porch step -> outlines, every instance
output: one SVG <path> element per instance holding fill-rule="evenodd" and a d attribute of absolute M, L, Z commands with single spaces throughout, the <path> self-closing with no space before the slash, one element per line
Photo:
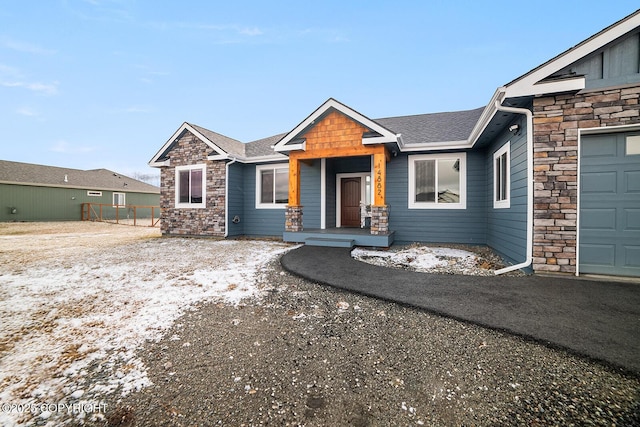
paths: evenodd
<path fill-rule="evenodd" d="M 336 247 L 353 248 L 356 242 L 352 239 L 326 238 L 314 237 L 310 237 L 305 239 L 305 244 L 311 246 Z"/>

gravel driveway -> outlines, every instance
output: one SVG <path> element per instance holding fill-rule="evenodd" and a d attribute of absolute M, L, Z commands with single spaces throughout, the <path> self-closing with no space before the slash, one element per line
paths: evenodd
<path fill-rule="evenodd" d="M 284 273 L 276 257 L 254 278 L 257 291 L 237 305 L 218 298 L 206 298 L 191 306 L 164 329 L 160 339 L 149 339 L 135 348 L 135 356 L 149 379 L 139 391 L 116 388 L 97 396 L 105 410 L 91 417 L 62 419 L 67 425 L 132 426 L 256 425 L 357 426 L 420 425 L 537 425 L 640 425 L 640 379 L 624 375 L 602 365 L 508 335 L 440 317 L 406 307 L 321 286 Z M 84 371 L 84 389 L 106 382 L 115 372 L 97 360 Z M 183 239 L 154 239 L 144 236 L 124 242 L 128 251 L 149 251 L 154 245 L 183 244 Z M 0 265 L 21 259 L 24 268 L 30 263 L 28 254 L 0 247 Z M 183 264 L 177 259 L 163 259 L 164 276 L 185 274 L 174 269 Z M 106 243 L 91 248 L 93 258 L 114 248 Z M 195 240 L 208 250 L 218 247 L 214 240 Z M 47 425 L 47 418 L 36 418 L 33 425 Z M 249 247 L 263 243 L 246 241 Z M 56 257 L 66 253 L 58 248 Z"/>

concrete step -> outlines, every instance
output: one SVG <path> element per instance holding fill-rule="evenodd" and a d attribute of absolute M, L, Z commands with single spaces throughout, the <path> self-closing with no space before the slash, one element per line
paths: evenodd
<path fill-rule="evenodd" d="M 352 248 L 356 242 L 352 239 L 327 238 L 314 237 L 310 237 L 305 240 L 305 244 L 311 246 L 336 247 Z"/>

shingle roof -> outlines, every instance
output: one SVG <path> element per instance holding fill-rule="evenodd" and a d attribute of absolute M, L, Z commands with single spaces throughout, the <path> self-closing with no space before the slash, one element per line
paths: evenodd
<path fill-rule="evenodd" d="M 267 156 L 276 154 L 272 147 L 274 145 L 286 135 L 288 134 L 286 133 L 276 135 L 247 143 L 245 152 L 247 157 L 256 157 Z"/>
<path fill-rule="evenodd" d="M 0 183 L 5 183 L 48 186 L 64 188 L 80 188 L 92 190 L 104 190 L 149 193 L 160 193 L 160 188 L 111 171 L 106 169 L 82 170 L 50 166 L 33 164 L 0 160 Z"/>
<path fill-rule="evenodd" d="M 476 123 L 483 111 L 484 107 L 478 109 L 450 112 L 436 113 L 375 119 L 381 125 L 397 133 L 401 134 L 405 144 L 457 141 L 467 140 Z"/>
<path fill-rule="evenodd" d="M 483 107 L 476 109 L 452 112 L 435 113 L 374 119 L 373 121 L 397 134 L 401 134 L 405 144 L 425 144 L 437 142 L 461 141 L 467 140 L 484 109 Z M 252 158 L 277 155 L 271 147 L 289 133 L 284 133 L 246 143 L 230 138 L 194 124 L 189 124 L 212 142 L 229 154 L 246 158 Z"/>
<path fill-rule="evenodd" d="M 204 128 L 191 123 L 188 123 L 195 129 L 217 146 L 229 154 L 237 156 L 245 156 L 245 144 L 239 141 Z"/>

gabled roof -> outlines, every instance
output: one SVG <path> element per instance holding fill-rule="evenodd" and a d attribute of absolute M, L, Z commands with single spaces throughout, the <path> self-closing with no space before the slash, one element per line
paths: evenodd
<path fill-rule="evenodd" d="M 169 153 L 182 135 L 186 131 L 190 132 L 212 149 L 211 153 L 207 156 L 209 160 L 235 159 L 242 162 L 261 161 L 269 161 L 286 159 L 283 155 L 274 152 L 272 148 L 273 144 L 278 141 L 283 134 L 268 138 L 261 139 L 250 143 L 243 143 L 234 139 L 212 131 L 197 125 L 185 122 L 178 129 L 149 162 L 149 166 L 156 167 L 165 166 L 169 164 Z"/>
<path fill-rule="evenodd" d="M 82 170 L 34 164 L 0 160 L 0 183 L 66 188 L 145 193 L 160 193 L 160 188 L 114 172 L 106 169 Z"/>
<path fill-rule="evenodd" d="M 232 154 L 239 155 L 244 153 L 244 148 L 241 142 L 201 127 L 184 122 L 162 147 L 150 161 L 148 165 L 156 167 L 169 165 L 169 159 L 168 155 L 182 135 L 186 131 L 190 132 L 212 149 L 208 157 L 211 160 L 228 158 Z"/>
<path fill-rule="evenodd" d="M 306 132 L 315 125 L 315 123 L 333 111 L 338 111 L 369 130 L 369 135 L 363 138 L 363 144 L 397 143 L 398 139 L 397 135 L 382 125 L 332 98 L 330 98 L 319 107 L 304 120 L 288 133 L 274 146 L 274 150 L 278 152 L 285 152 L 296 149 L 304 149 L 304 142 L 303 137 Z"/>
<path fill-rule="evenodd" d="M 639 27 L 640 23 L 640 9 L 611 25 L 539 66 L 510 82 L 504 86 L 506 97 L 528 96 L 585 89 L 585 76 L 568 76 L 564 78 L 548 79 L 555 73 Z"/>
<path fill-rule="evenodd" d="M 515 104 L 524 99 L 531 98 L 537 95 L 542 95 L 583 90 L 586 86 L 586 77 L 581 75 L 570 75 L 560 78 L 554 75 L 561 70 L 600 49 L 640 27 L 640 9 L 611 25 L 539 66 L 497 89 L 482 113 L 471 134 L 469 141 L 470 147 L 480 139 L 497 112 L 497 104 L 501 104 L 508 98 Z"/>

